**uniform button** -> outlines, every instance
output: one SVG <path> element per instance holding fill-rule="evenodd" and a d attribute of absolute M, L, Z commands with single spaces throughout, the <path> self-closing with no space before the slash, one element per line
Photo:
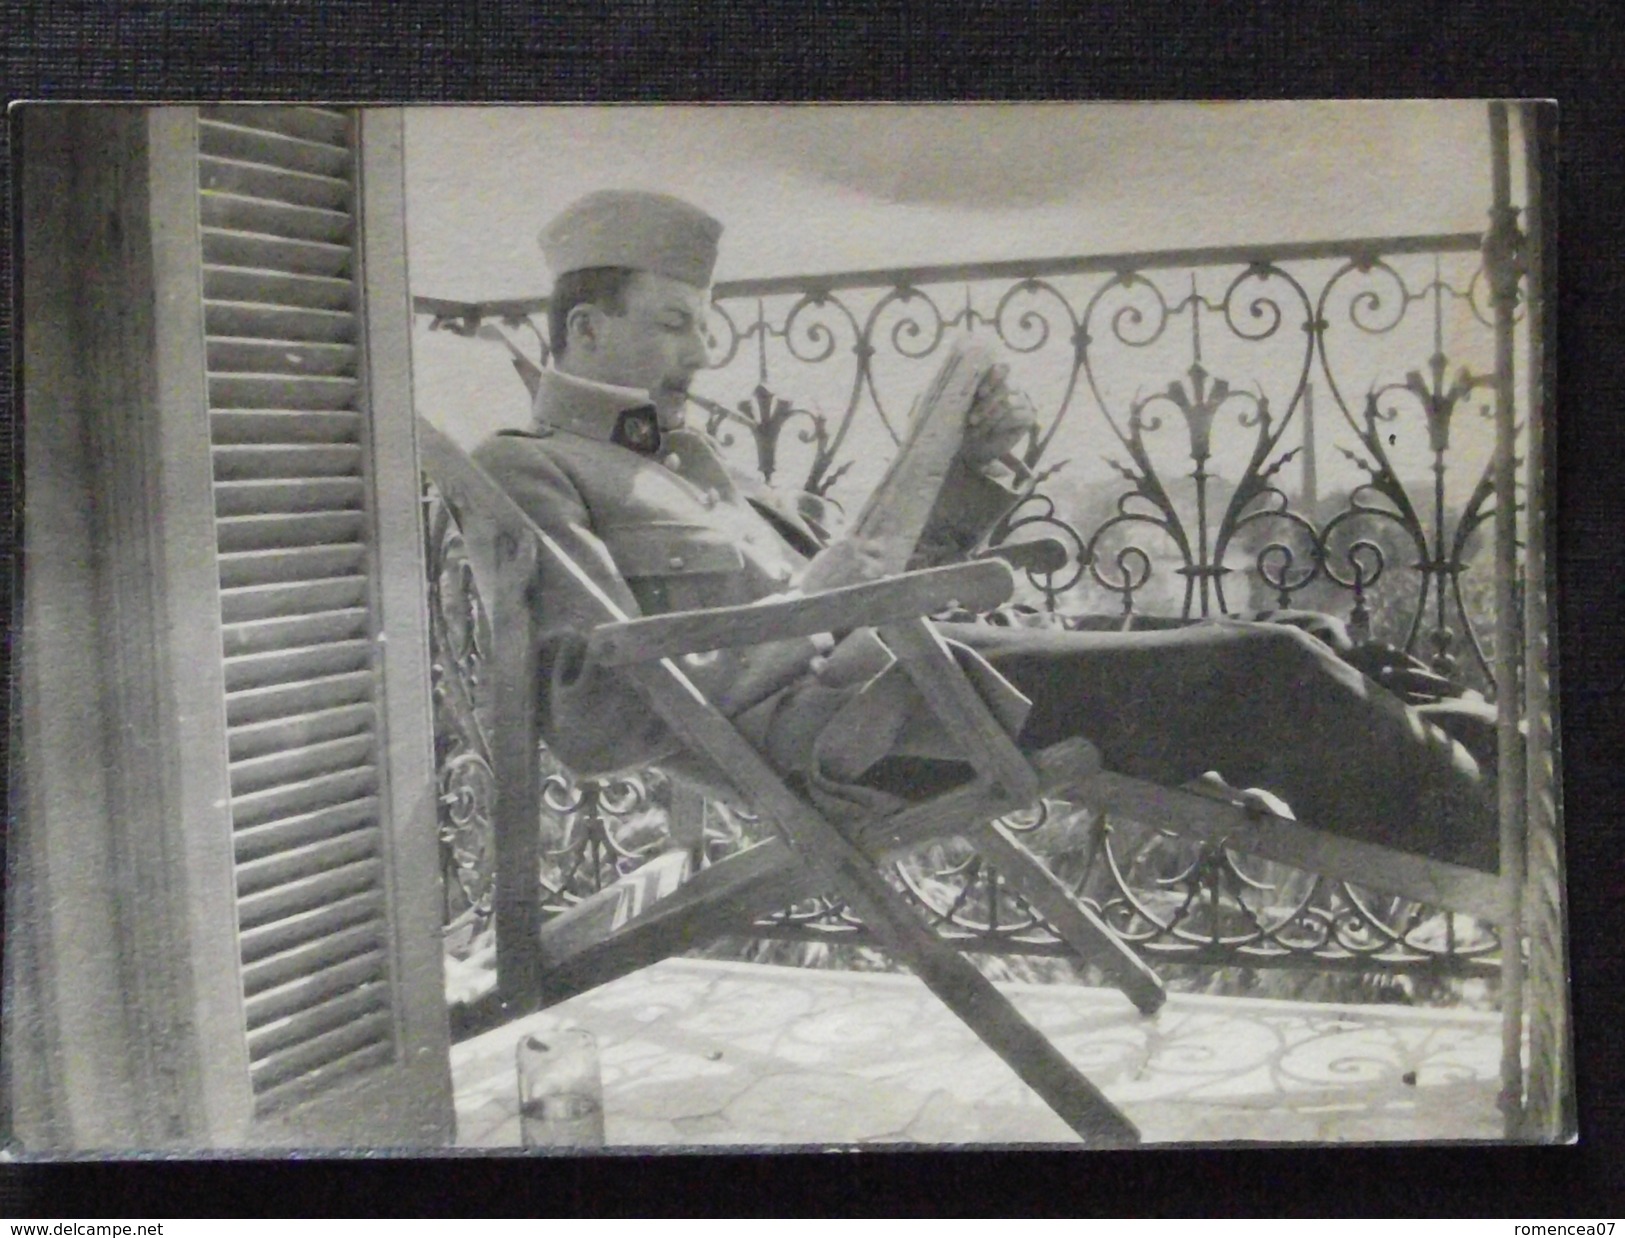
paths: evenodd
<path fill-rule="evenodd" d="M 685 561 L 683 557 L 679 555 L 672 555 L 669 559 L 669 567 L 674 570 L 681 570 L 685 565 Z"/>
<path fill-rule="evenodd" d="M 791 579 L 794 573 L 792 568 L 786 565 L 781 565 L 775 570 L 774 575 L 779 582 L 784 583 L 788 583 Z"/>
<path fill-rule="evenodd" d="M 674 452 L 669 454 L 664 458 L 663 462 L 665 466 L 674 471 L 680 471 L 682 466 L 681 456 Z"/>
<path fill-rule="evenodd" d="M 707 489 L 702 496 L 702 503 L 705 508 L 709 510 L 715 507 L 719 501 L 719 497 L 715 489 Z"/>
<path fill-rule="evenodd" d="M 756 533 L 748 531 L 743 534 L 743 541 L 748 544 L 755 545 L 757 541 Z"/>

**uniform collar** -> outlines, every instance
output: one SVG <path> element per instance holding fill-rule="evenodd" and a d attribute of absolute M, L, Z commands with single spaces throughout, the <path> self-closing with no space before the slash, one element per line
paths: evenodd
<path fill-rule="evenodd" d="M 654 455 L 661 449 L 662 435 L 654 406 L 649 401 L 648 392 L 589 380 L 548 369 L 540 374 L 532 408 L 538 431 L 562 431 L 623 446 L 640 454 Z"/>

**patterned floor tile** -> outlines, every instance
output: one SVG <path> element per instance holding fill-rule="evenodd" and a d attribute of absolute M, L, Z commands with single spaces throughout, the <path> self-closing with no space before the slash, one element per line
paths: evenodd
<path fill-rule="evenodd" d="M 615 1145 L 660 1147 L 853 1145 L 864 1142 L 977 1143 L 1072 1143 L 1076 1138 L 1032 1092 L 912 977 L 672 959 L 453 1048 L 452 1063 L 460 1144 L 493 1148 L 518 1141 L 513 1055 L 515 1042 L 531 1028 L 574 1023 L 595 1032 L 600 1043 L 608 1141 Z M 1013 1001 L 1139 1125 L 1147 1142 L 1326 1141 L 1497 1139 L 1498 1021 L 1457 1012 L 1174 996 L 1155 1018 L 1143 1018 L 1116 992 L 1078 987 L 1005 985 Z"/>

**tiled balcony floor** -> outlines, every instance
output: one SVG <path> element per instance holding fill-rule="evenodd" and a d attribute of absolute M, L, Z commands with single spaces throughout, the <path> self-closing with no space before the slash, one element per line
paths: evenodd
<path fill-rule="evenodd" d="M 607 1142 L 612 1146 L 1025 1143 L 1076 1142 L 1074 1134 L 912 977 L 673 959 L 457 1046 L 452 1054 L 460 1146 L 497 1147 L 519 1144 L 513 1049 L 521 1033 L 539 1024 L 574 1023 L 597 1034 L 602 1057 Z M 1159 1015 L 1144 1019 L 1115 991 L 1008 983 L 999 987 L 1139 1126 L 1146 1142 L 1498 1140 L 1499 1018 L 1478 1013 L 1173 995 Z"/>

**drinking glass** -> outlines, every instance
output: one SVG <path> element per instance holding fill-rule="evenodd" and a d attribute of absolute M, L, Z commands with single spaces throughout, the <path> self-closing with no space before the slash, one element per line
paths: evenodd
<path fill-rule="evenodd" d="M 596 1038 L 584 1029 L 568 1027 L 535 1031 L 520 1038 L 517 1049 L 517 1066 L 522 1145 L 526 1147 L 602 1148 L 605 1141 L 601 1076 Z"/>

